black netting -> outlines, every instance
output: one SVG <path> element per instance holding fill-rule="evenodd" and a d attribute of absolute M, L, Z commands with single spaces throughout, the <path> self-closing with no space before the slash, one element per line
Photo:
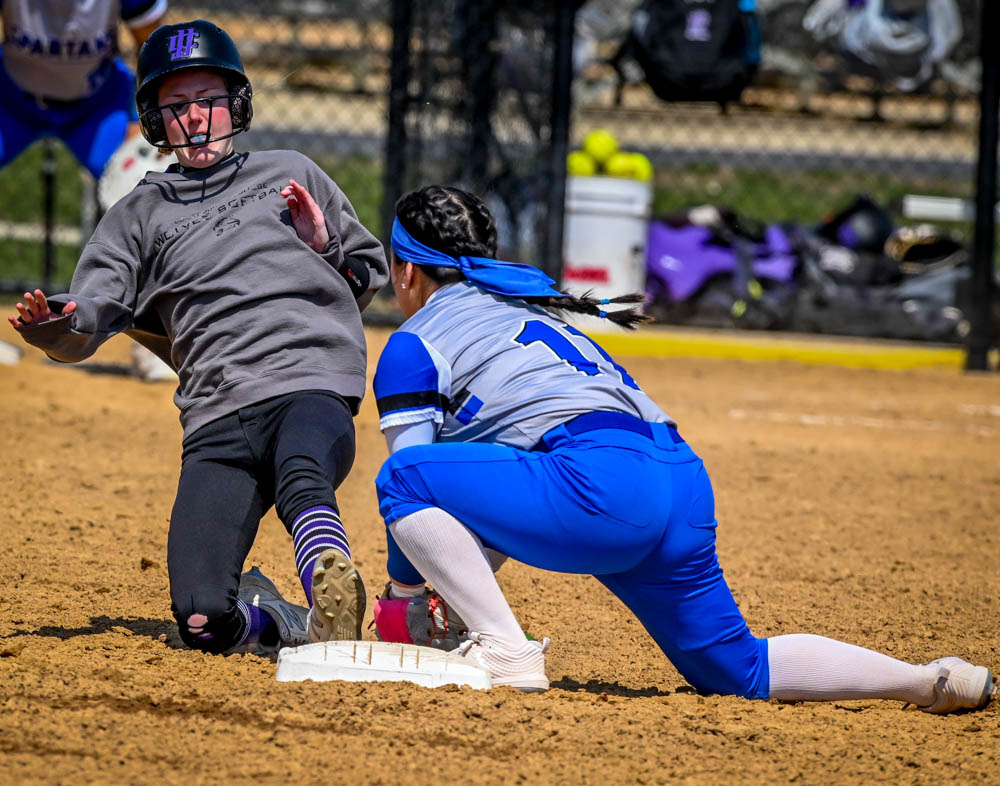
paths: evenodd
<path fill-rule="evenodd" d="M 866 194 L 901 224 L 932 219 L 967 242 L 972 234 L 969 213 L 906 212 L 911 196 L 973 198 L 977 152 L 980 0 L 880 0 L 879 7 L 918 26 L 929 8 L 953 8 L 955 17 L 929 26 L 924 47 L 874 56 L 857 46 L 858 35 L 871 43 L 876 33 L 850 27 L 867 4 L 835 0 L 757 0 L 762 60 L 752 82 L 733 103 L 667 103 L 656 97 L 635 60 L 621 51 L 639 5 L 637 0 L 538 3 L 492 0 L 280 0 L 253 4 L 235 0 L 170 0 L 167 22 L 206 17 L 229 31 L 239 46 L 255 89 L 253 130 L 238 142 L 251 148 L 292 147 L 316 159 L 346 191 L 366 225 L 385 238 L 394 200 L 408 189 L 432 182 L 459 184 L 484 194 L 497 217 L 503 254 L 558 272 L 562 235 L 561 202 L 565 154 L 595 128 L 609 129 L 623 149 L 642 153 L 654 164 L 653 214 L 660 217 L 710 202 L 760 223 L 785 222 L 811 227 Z M 44 235 L 43 145 L 37 144 L 0 172 L 0 279 L 17 289 L 43 278 L 41 239 Z M 53 286 L 65 284 L 93 218 L 92 185 L 60 145 L 51 146 L 55 182 Z M 571 69 L 560 82 L 560 41 L 573 40 Z M 135 58 L 125 34 L 120 36 L 126 60 Z M 573 34 L 559 37 L 568 19 Z"/>

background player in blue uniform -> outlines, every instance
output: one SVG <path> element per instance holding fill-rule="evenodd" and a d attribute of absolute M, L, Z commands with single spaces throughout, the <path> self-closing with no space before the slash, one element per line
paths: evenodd
<path fill-rule="evenodd" d="M 167 9 L 167 0 L 1 0 L 4 37 L 0 55 L 0 168 L 6 165 L 37 140 L 47 137 L 59 137 L 94 178 L 100 180 L 114 154 L 128 139 L 136 149 L 150 148 L 141 140 L 135 102 L 135 75 L 118 54 L 117 36 L 119 20 L 127 26 L 138 48 L 159 24 Z M 132 348 L 134 370 L 146 380 L 176 380 L 174 373 L 151 353 L 136 344 Z"/>
<path fill-rule="evenodd" d="M 166 0 L 2 0 L 4 39 L 0 57 L 0 168 L 37 140 L 48 136 L 60 138 L 92 176 L 99 179 L 108 161 L 127 136 L 138 133 L 134 74 L 118 55 L 117 30 L 119 19 L 125 22 L 138 46 L 144 43 L 166 11 Z"/>
<path fill-rule="evenodd" d="M 547 688 L 544 647 L 527 640 L 495 581 L 488 549 L 545 570 L 593 574 L 632 610 L 685 678 L 699 690 L 751 697 L 808 700 L 882 698 L 903 700 L 936 714 L 986 704 L 994 688 L 992 672 L 952 656 L 919 666 L 825 637 L 797 633 L 758 640 L 750 632 L 724 580 L 715 551 L 716 525 L 713 491 L 705 467 L 673 422 L 599 346 L 540 306 L 601 314 L 608 303 L 564 296 L 541 271 L 494 260 L 497 238 L 490 215 L 480 199 L 457 189 L 428 187 L 400 199 L 392 235 L 391 277 L 407 320 L 389 341 L 378 363 L 374 389 L 391 454 L 376 479 L 379 503 L 389 531 L 389 569 L 393 593 L 411 591 L 427 580 L 470 628 L 469 638 L 456 651 L 493 674 L 494 682 L 533 691 Z M 630 309 L 605 314 L 615 322 L 631 326 L 641 317 Z"/>

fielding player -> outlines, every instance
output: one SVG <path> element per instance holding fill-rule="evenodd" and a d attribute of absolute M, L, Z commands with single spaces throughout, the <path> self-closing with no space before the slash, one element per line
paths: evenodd
<path fill-rule="evenodd" d="M 378 498 L 390 537 L 388 566 L 393 596 L 421 591 L 425 578 L 471 631 L 456 652 L 490 672 L 495 683 L 532 691 L 546 689 L 545 646 L 527 640 L 495 581 L 487 549 L 542 569 L 594 575 L 633 611 L 683 676 L 698 690 L 758 698 L 821 700 L 860 698 L 898 699 L 937 714 L 986 704 L 994 687 L 991 671 L 951 656 L 920 666 L 817 635 L 797 634 L 757 639 L 750 632 L 726 584 L 716 556 L 716 523 L 713 490 L 703 463 L 679 432 L 676 425 L 594 341 L 548 313 L 546 308 L 594 314 L 630 328 L 643 319 L 635 309 L 605 310 L 612 303 L 636 302 L 638 297 L 599 301 L 565 296 L 541 270 L 495 260 L 497 236 L 491 215 L 479 198 L 458 189 L 431 186 L 399 199 L 392 234 L 390 274 L 407 321 L 389 340 L 379 361 L 374 388 L 391 455 L 377 476 Z M 379 633 L 404 627 L 382 618 Z"/>
<path fill-rule="evenodd" d="M 344 193 L 312 161 L 294 151 L 234 152 L 232 137 L 250 126 L 252 90 L 235 44 L 221 28 L 199 20 L 157 28 L 139 52 L 137 103 L 144 136 L 155 147 L 175 150 L 180 164 L 147 175 L 132 192 L 110 208 L 84 250 L 67 295 L 46 299 L 41 290 L 26 294 L 12 322 L 24 339 L 62 362 L 85 359 L 113 334 L 125 331 L 171 363 L 180 377 L 175 398 L 184 432 L 182 466 L 168 537 L 168 565 L 173 612 L 185 644 L 211 653 L 299 644 L 312 640 L 360 638 L 365 596 L 336 507 L 334 492 L 351 468 L 356 447 L 353 421 L 366 385 L 366 346 L 359 310 L 389 277 L 380 243 L 361 225 Z M 258 570 L 239 575 L 262 517 L 272 504 L 293 538 L 298 570 L 311 610 L 287 602 Z"/>

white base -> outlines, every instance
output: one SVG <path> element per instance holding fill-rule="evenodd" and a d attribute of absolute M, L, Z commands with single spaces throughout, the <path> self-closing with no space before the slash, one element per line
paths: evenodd
<path fill-rule="evenodd" d="M 150 350 L 137 343 L 132 343 L 132 372 L 141 379 L 148 382 L 165 382 L 178 383 L 178 375 L 169 365 Z"/>
<path fill-rule="evenodd" d="M 340 680 L 356 682 L 383 681 L 405 681 L 432 688 L 451 684 L 487 690 L 492 687 L 491 677 L 486 671 L 450 653 L 419 645 L 365 641 L 332 641 L 281 649 L 278 656 L 276 679 L 280 681 L 323 681 Z"/>
<path fill-rule="evenodd" d="M 13 366 L 18 364 L 24 353 L 22 348 L 16 345 L 4 341 L 0 341 L 0 364 Z"/>

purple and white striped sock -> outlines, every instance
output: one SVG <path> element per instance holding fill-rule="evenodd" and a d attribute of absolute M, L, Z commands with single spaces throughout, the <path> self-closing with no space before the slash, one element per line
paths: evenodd
<path fill-rule="evenodd" d="M 236 646 L 256 644 L 265 638 L 274 638 L 265 634 L 277 633 L 276 624 L 268 614 L 256 606 L 248 604 L 241 600 L 237 600 L 237 608 L 245 622 L 244 633 Z"/>
<path fill-rule="evenodd" d="M 349 558 L 350 550 L 346 532 L 337 512 L 330 506 L 317 506 L 304 511 L 295 520 L 292 526 L 292 532 L 297 569 L 309 605 L 312 606 L 312 575 L 314 563 L 320 554 L 327 549 L 332 548 L 339 550 Z"/>

